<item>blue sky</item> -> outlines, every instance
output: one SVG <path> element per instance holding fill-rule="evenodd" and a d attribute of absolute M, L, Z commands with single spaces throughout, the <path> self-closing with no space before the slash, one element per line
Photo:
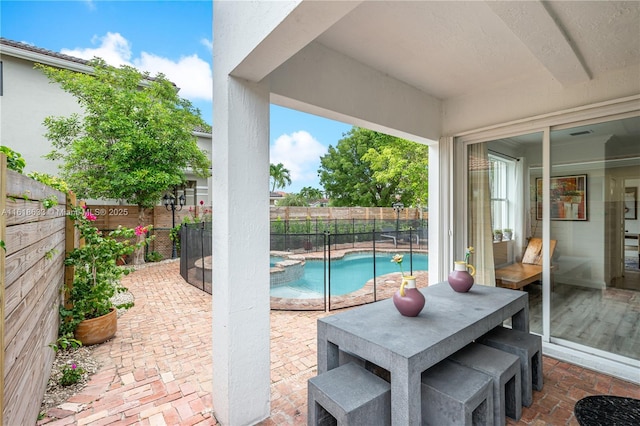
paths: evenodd
<path fill-rule="evenodd" d="M 128 64 L 154 75 L 160 71 L 180 87 L 180 96 L 190 100 L 201 112 L 204 119 L 212 125 L 212 4 L 211 0 L 191 1 L 12 1 L 0 0 L 0 36 L 85 59 L 100 56 L 113 65 Z M 352 126 L 346 124 L 276 106 L 271 106 L 271 162 L 284 164 L 291 172 L 292 184 L 283 190 L 287 192 L 298 192 L 304 185 L 321 189 L 317 177 L 320 156 L 325 154 L 329 145 L 335 145 Z"/>

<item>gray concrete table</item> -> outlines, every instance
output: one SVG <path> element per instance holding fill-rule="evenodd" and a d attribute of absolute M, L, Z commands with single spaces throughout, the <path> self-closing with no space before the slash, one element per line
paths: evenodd
<path fill-rule="evenodd" d="M 347 351 L 390 371 L 392 420 L 393 425 L 419 425 L 421 417 L 421 373 L 511 317 L 513 329 L 529 332 L 528 293 L 475 284 L 468 293 L 455 293 L 447 282 L 430 285 L 420 290 L 426 297 L 425 307 L 417 317 L 405 317 L 399 314 L 391 299 L 381 301 L 327 317 L 318 320 L 318 374 L 322 373 L 339 366 L 339 350 Z"/>

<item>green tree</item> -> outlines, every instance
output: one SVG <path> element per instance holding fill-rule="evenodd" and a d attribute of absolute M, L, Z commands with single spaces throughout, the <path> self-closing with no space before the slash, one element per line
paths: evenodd
<path fill-rule="evenodd" d="M 373 178 L 378 182 L 396 186 L 396 191 L 401 197 L 403 202 L 408 205 L 426 205 L 428 198 L 428 146 L 398 138 L 394 138 L 392 142 L 378 149 L 369 149 L 362 159 L 369 162 L 374 171 Z"/>
<path fill-rule="evenodd" d="M 130 66 L 112 67 L 97 57 L 88 64 L 94 69 L 90 75 L 41 65 L 36 65 L 50 80 L 75 97 L 84 110 L 83 116 L 75 114 L 67 117 L 47 117 L 44 122 L 47 129 L 46 137 L 51 141 L 54 149 L 46 158 L 62 160 L 62 176 L 80 198 L 119 199 L 139 206 L 138 225 L 145 226 L 144 208 L 156 206 L 165 190 L 184 183 L 186 167 L 201 177 L 208 177 L 210 164 L 206 154 L 199 149 L 193 131 L 197 128 L 210 129 L 190 102 L 178 96 L 176 87 L 161 74 L 151 78 L 148 73 L 141 73 Z M 142 251 L 138 250 L 133 263 L 144 263 Z"/>
<path fill-rule="evenodd" d="M 324 196 L 322 191 L 316 188 L 310 187 L 304 187 L 300 190 L 299 194 L 306 199 L 308 203 L 322 199 Z"/>
<path fill-rule="evenodd" d="M 276 164 L 278 165 L 270 164 L 270 178 L 272 182 L 271 192 L 274 192 L 276 188 L 283 188 L 291 184 L 290 171 L 284 167 L 285 166 L 281 163 Z"/>
<path fill-rule="evenodd" d="M 427 197 L 427 178 L 428 150 L 426 146 L 363 128 L 353 127 L 338 143 L 336 147 L 330 146 L 327 154 L 321 158 L 321 165 L 319 170 L 320 182 L 328 194 L 332 205 L 338 206 L 387 207 L 393 203 L 397 194 L 401 195 L 403 202 L 407 205 L 419 204 L 418 198 L 423 204 Z"/>

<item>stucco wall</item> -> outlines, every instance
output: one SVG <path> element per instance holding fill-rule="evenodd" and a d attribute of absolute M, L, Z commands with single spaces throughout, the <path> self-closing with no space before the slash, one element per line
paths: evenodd
<path fill-rule="evenodd" d="M 46 129 L 42 123 L 48 115 L 67 116 L 73 113 L 81 113 L 82 110 L 73 96 L 61 90 L 57 84 L 50 84 L 46 76 L 40 71 L 33 68 L 33 62 L 5 55 L 1 55 L 0 59 L 3 65 L 3 94 L 0 98 L 0 143 L 17 151 L 25 158 L 26 164 L 25 173 L 33 171 L 43 172 L 51 174 L 58 174 L 58 169 L 56 164 L 41 157 L 51 151 L 50 143 L 44 136 Z"/>

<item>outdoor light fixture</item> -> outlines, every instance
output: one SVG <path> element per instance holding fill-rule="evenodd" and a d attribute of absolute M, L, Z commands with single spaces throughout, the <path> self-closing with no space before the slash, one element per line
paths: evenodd
<path fill-rule="evenodd" d="M 164 205 L 167 210 L 175 211 L 176 210 L 180 211 L 186 203 L 186 198 L 183 193 L 177 198 L 178 202 L 177 206 L 175 202 L 176 197 L 173 195 L 165 194 L 163 197 L 163 201 Z"/>
<path fill-rule="evenodd" d="M 400 231 L 399 230 L 399 220 L 400 212 L 404 210 L 404 204 L 400 201 L 401 197 L 400 195 L 396 195 L 395 198 L 396 198 L 396 202 L 392 204 L 392 207 L 396 213 L 396 218 L 397 216 L 396 223 L 396 232 Z"/>
<path fill-rule="evenodd" d="M 172 211 L 172 228 L 175 228 L 175 212 L 176 210 L 180 211 L 186 203 L 186 198 L 183 192 L 178 198 L 176 195 L 177 190 L 175 187 L 173 194 L 166 193 L 163 197 L 163 203 L 166 209 Z M 177 255 L 176 250 L 176 243 L 177 242 L 173 241 L 172 248 L 172 258 L 176 258 Z M 176 206 L 176 200 L 177 199 L 178 203 Z"/>

